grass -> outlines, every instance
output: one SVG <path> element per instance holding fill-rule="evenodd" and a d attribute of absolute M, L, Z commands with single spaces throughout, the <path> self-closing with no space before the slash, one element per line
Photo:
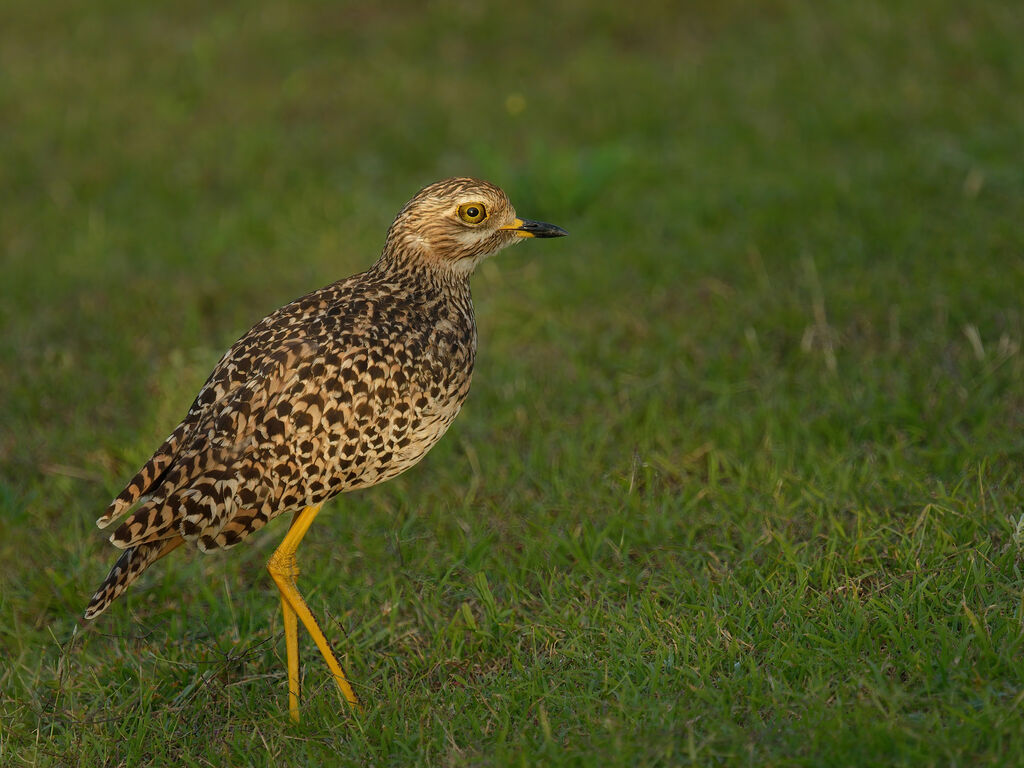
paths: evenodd
<path fill-rule="evenodd" d="M 345 7 L 335 3 L 8 3 L 0 12 L 0 403 L 0 765 L 1008 765 L 1024 753 L 1024 332 L 1023 17 L 1012 2 L 741 2 L 651 3 L 584 3 L 494 9 L 478 2 Z M 302 586 L 368 707 L 363 717 L 349 716 L 306 637 L 304 721 L 289 723 L 277 595 L 262 565 L 284 530 L 280 522 L 225 557 L 175 553 L 72 643 L 77 617 L 115 556 L 91 522 L 180 417 L 222 350 L 259 317 L 301 293 L 367 266 L 396 210 L 420 185 L 458 172 L 500 182 L 522 214 L 566 226 L 570 239 L 526 244 L 483 265 L 474 283 L 482 343 L 473 394 L 451 432 L 420 466 L 387 485 L 332 501 L 301 548 Z"/>

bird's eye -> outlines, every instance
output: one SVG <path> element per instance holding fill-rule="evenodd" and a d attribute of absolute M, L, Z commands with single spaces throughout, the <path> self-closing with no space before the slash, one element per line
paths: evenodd
<path fill-rule="evenodd" d="M 485 206 L 481 203 L 467 203 L 459 206 L 458 211 L 459 218 L 463 221 L 470 224 L 478 224 L 488 217 Z"/>

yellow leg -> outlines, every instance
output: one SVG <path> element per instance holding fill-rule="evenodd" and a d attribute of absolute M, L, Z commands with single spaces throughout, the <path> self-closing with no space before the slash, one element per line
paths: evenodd
<path fill-rule="evenodd" d="M 297 619 L 296 614 L 282 594 L 281 600 L 286 643 L 289 697 L 289 710 L 291 717 L 295 722 L 299 722 L 299 694 L 300 690 L 299 671 L 298 639 L 297 634 Z"/>
<path fill-rule="evenodd" d="M 359 702 L 334 654 L 325 636 L 294 583 L 299 571 L 295 555 L 297 548 L 319 511 L 320 506 L 306 508 L 297 513 L 288 532 L 269 560 L 267 567 L 281 594 L 285 628 L 289 684 L 289 710 L 293 720 L 298 721 L 298 696 L 299 690 L 297 629 L 296 618 L 301 621 L 313 639 L 327 664 L 342 694 L 350 705 L 358 710 Z"/>

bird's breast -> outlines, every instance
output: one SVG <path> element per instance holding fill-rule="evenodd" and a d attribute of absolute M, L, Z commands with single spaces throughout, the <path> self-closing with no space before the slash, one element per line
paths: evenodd
<path fill-rule="evenodd" d="M 335 488 L 347 490 L 373 485 L 393 477 L 414 465 L 440 440 L 459 412 L 469 392 L 476 352 L 476 330 L 471 313 L 450 311 L 418 315 L 417 322 L 406 323 L 381 346 L 379 357 L 366 372 L 373 372 L 373 380 L 358 389 L 367 391 L 361 405 L 351 411 L 353 420 L 337 438 L 339 447 L 335 464 Z"/>

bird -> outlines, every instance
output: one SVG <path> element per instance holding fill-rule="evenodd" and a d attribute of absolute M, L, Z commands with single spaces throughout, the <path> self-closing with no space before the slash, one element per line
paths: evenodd
<path fill-rule="evenodd" d="M 469 278 L 481 260 L 524 238 L 557 238 L 569 233 L 555 225 L 519 218 L 505 191 L 484 180 L 457 176 L 425 186 L 402 207 L 389 228 L 379 257 L 367 270 L 304 295 L 261 319 L 223 354 L 180 423 L 95 522 L 102 530 L 121 520 L 108 540 L 123 552 L 89 601 L 83 619 L 94 620 L 151 565 L 184 544 L 208 553 L 231 548 L 281 514 L 293 515 L 288 529 L 266 566 L 280 594 L 287 655 L 289 715 L 299 722 L 298 621 L 311 636 L 346 702 L 357 712 L 362 707 L 329 642 L 298 589 L 297 548 L 326 501 L 339 494 L 377 485 L 412 467 L 439 441 L 459 412 L 469 392 L 477 347 L 477 332 Z"/>

